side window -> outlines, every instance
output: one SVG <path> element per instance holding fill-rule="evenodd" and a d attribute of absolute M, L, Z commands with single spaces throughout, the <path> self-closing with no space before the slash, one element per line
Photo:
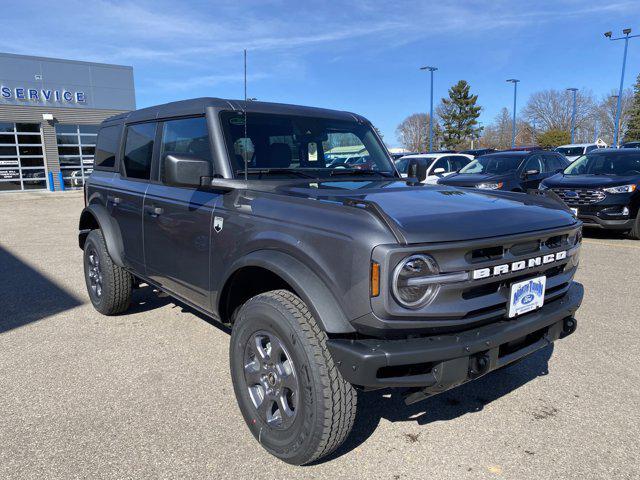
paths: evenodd
<path fill-rule="evenodd" d="M 441 168 L 442 168 L 446 171 L 445 172 L 449 171 L 448 168 L 447 158 L 450 158 L 448 157 L 441 157 L 436 161 L 431 170 L 431 174 L 433 175 L 436 169 Z"/>
<path fill-rule="evenodd" d="M 161 177 L 164 181 L 164 166 L 162 160 L 167 153 L 176 153 L 192 155 L 201 159 L 212 161 L 206 118 L 202 117 L 165 121 L 163 126 L 161 152 L 160 156 L 161 160 Z"/>
<path fill-rule="evenodd" d="M 537 171 L 542 172 L 544 171 L 541 160 L 541 156 L 538 154 L 531 156 L 527 161 L 523 170 L 525 172 L 533 170 L 539 170 Z"/>
<path fill-rule="evenodd" d="M 129 178 L 143 179 L 148 180 L 150 176 L 152 155 L 156 128 L 156 123 L 149 123 L 137 124 L 128 126 L 126 130 L 126 137 L 124 157 L 123 161 L 124 165 L 125 175 Z"/>
<path fill-rule="evenodd" d="M 458 156 L 451 156 L 449 161 L 450 165 L 450 170 L 448 171 L 455 172 L 461 169 L 471 161 L 466 157 Z"/>
<path fill-rule="evenodd" d="M 95 159 L 94 168 L 98 170 L 112 170 L 115 166 L 116 153 L 118 150 L 121 136 L 122 126 L 117 124 L 116 126 L 112 126 L 100 128 L 98 134 L 95 152 Z"/>

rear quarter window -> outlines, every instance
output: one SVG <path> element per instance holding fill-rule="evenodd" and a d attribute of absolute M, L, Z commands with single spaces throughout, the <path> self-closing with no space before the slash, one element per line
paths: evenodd
<path fill-rule="evenodd" d="M 120 143 L 122 131 L 122 125 L 111 126 L 101 127 L 98 133 L 95 154 L 95 158 L 94 169 L 99 170 L 112 170 L 115 168 L 116 160 L 116 156 Z"/>

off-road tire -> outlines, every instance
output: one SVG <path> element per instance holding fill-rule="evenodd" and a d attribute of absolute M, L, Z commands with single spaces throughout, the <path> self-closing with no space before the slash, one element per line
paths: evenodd
<path fill-rule="evenodd" d="M 350 432 L 354 422 L 357 404 L 357 391 L 342 378 L 326 346 L 327 335 L 319 326 L 303 301 L 287 290 L 276 290 L 252 297 L 239 310 L 232 330 L 230 352 L 231 377 L 240 410 L 251 432 L 267 451 L 285 462 L 296 465 L 307 464 L 328 455 L 341 445 Z M 245 378 L 246 345 L 260 332 L 271 332 L 292 357 L 298 388 L 296 413 L 289 428 L 275 429 L 262 419 L 250 395 L 248 382 Z"/>
<path fill-rule="evenodd" d="M 629 233 L 629 235 L 632 239 L 639 240 L 640 240 L 640 210 L 637 215 L 633 226 Z"/>
<path fill-rule="evenodd" d="M 131 274 L 114 263 L 107 250 L 102 230 L 92 230 L 87 237 L 84 247 L 84 272 L 87 289 L 91 302 L 97 311 L 105 315 L 114 315 L 119 314 L 127 310 L 130 304 L 133 284 L 133 278 Z M 98 258 L 101 283 L 101 290 L 99 296 L 92 284 L 90 273 L 92 269 L 90 256 L 95 254 Z"/>

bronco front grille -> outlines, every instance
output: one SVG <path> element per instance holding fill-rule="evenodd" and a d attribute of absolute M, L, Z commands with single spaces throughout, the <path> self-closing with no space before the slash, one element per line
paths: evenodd
<path fill-rule="evenodd" d="M 602 190 L 595 189 L 579 188 L 574 189 L 568 188 L 553 188 L 552 191 L 556 194 L 568 205 L 588 205 L 596 203 L 603 200 L 606 195 Z"/>

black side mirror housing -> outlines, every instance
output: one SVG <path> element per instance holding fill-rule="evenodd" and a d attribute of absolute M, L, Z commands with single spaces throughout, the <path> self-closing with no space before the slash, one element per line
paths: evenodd
<path fill-rule="evenodd" d="M 427 162 L 422 159 L 412 159 L 409 161 L 408 170 L 407 168 L 408 177 L 412 178 L 416 178 L 419 182 L 423 182 L 427 176 L 427 168 L 428 170 Z"/>
<path fill-rule="evenodd" d="M 210 161 L 201 158 L 194 155 L 179 153 L 171 153 L 164 156 L 164 181 L 167 185 L 198 188 L 203 184 L 203 177 L 211 181 L 213 169 Z"/>

